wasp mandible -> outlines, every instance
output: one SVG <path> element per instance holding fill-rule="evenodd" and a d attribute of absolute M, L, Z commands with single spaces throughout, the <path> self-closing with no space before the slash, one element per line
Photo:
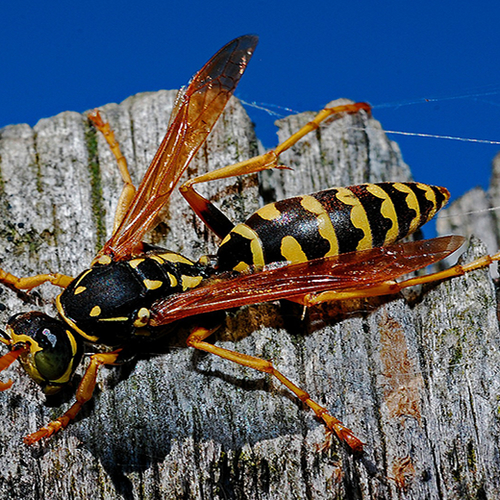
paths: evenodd
<path fill-rule="evenodd" d="M 186 342 L 189 346 L 274 376 L 311 409 L 323 423 L 354 451 L 361 451 L 363 444 L 355 434 L 278 370 L 268 361 L 213 345 L 206 340 L 220 326 L 220 322 L 205 323 L 206 314 L 246 305 L 285 299 L 300 303 L 307 307 L 324 302 L 396 293 L 403 288 L 459 275 L 500 259 L 499 254 L 440 272 L 397 282 L 397 278 L 442 259 L 461 246 L 464 238 L 452 236 L 407 243 L 396 243 L 422 226 L 448 201 L 449 193 L 445 188 L 416 183 L 389 182 L 334 188 L 265 205 L 243 222 L 235 225 L 214 205 L 195 190 L 196 184 L 277 168 L 280 155 L 330 117 L 346 113 L 371 113 L 367 103 L 348 104 L 324 109 L 310 122 L 275 149 L 257 157 L 198 176 L 182 184 L 179 189 L 198 217 L 222 240 L 215 258 L 203 256 L 196 262 L 179 254 L 145 244 L 142 239 L 153 226 L 191 160 L 206 139 L 235 89 L 257 45 L 257 36 L 247 35 L 234 39 L 213 56 L 178 95 L 168 130 L 139 187 L 135 189 L 114 133 L 96 110 L 89 118 L 106 139 L 116 159 L 124 184 L 116 211 L 113 233 L 88 268 L 75 278 L 62 274 L 41 274 L 29 277 L 17 277 L 0 269 L 0 282 L 16 290 L 30 290 L 46 282 L 64 289 L 56 300 L 58 319 L 36 311 L 11 316 L 0 341 L 10 349 L 0 360 L 0 372 L 17 359 L 32 379 L 39 384 L 45 394 L 54 394 L 68 383 L 82 359 L 86 343 L 104 345 L 111 349 L 90 356 L 89 364 L 76 392 L 76 401 L 63 415 L 24 439 L 25 444 L 32 444 L 66 427 L 92 396 L 99 367 L 121 363 L 125 347 L 164 335 L 165 326 L 187 318 L 196 319 Z M 10 382 L 0 384 L 0 390 L 9 389 Z"/>

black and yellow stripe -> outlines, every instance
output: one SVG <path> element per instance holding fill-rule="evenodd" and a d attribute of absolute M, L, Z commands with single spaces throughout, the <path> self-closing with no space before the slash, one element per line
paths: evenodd
<path fill-rule="evenodd" d="M 433 217 L 449 198 L 449 193 L 445 188 L 417 183 L 386 182 L 334 188 L 309 195 L 292 198 L 267 205 L 257 211 L 245 223 L 235 226 L 221 244 L 218 253 L 219 269 L 243 271 L 251 265 L 258 266 L 273 262 L 286 260 L 296 262 L 391 244 L 415 231 Z"/>

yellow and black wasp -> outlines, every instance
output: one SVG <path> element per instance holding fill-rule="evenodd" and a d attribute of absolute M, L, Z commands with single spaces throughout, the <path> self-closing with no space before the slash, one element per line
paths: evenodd
<path fill-rule="evenodd" d="M 116 214 L 113 234 L 92 262 L 91 267 L 75 278 L 60 274 L 45 274 L 19 278 L 0 269 L 0 283 L 17 290 L 30 290 L 46 282 L 64 288 L 56 300 L 58 320 L 39 312 L 22 313 L 11 317 L 0 339 L 11 350 L 0 359 L 0 372 L 17 359 L 46 394 L 53 394 L 69 382 L 83 355 L 85 343 L 104 345 L 111 350 L 91 355 L 89 364 L 77 390 L 75 403 L 60 417 L 23 439 L 26 444 L 32 444 L 66 427 L 92 396 L 99 367 L 119 363 L 125 348 L 145 337 L 156 338 L 165 333 L 165 326 L 187 318 L 200 316 L 200 324 L 195 323 L 187 340 L 188 345 L 274 376 L 315 412 L 330 432 L 334 432 L 355 451 L 362 450 L 362 442 L 336 418 L 265 360 L 219 347 L 206 341 L 221 323 L 207 322 L 205 314 L 256 303 L 287 299 L 309 306 L 329 301 L 396 293 L 406 287 L 458 275 L 500 259 L 500 255 L 480 259 L 466 266 L 457 266 L 442 272 L 396 282 L 396 278 L 445 258 L 462 244 L 463 238 L 456 236 L 406 243 L 395 243 L 423 226 L 447 201 L 450 195 L 445 188 L 415 183 L 390 182 L 331 188 L 314 194 L 292 198 L 264 206 L 243 223 L 235 225 L 215 206 L 195 191 L 194 184 L 276 168 L 280 154 L 330 116 L 345 113 L 371 112 L 368 103 L 356 103 L 324 109 L 309 123 L 274 150 L 252 159 L 204 174 L 181 184 L 180 190 L 193 210 L 222 241 L 215 258 L 204 256 L 195 262 L 179 254 L 143 244 L 144 234 L 151 229 L 191 160 L 207 137 L 235 89 L 256 47 L 258 37 L 248 34 L 231 41 L 210 59 L 178 96 L 167 133 L 137 190 L 133 185 L 123 156 L 108 124 L 95 112 L 89 117 L 105 137 L 116 158 L 124 183 Z M 0 390 L 9 389 L 10 382 L 0 384 Z"/>

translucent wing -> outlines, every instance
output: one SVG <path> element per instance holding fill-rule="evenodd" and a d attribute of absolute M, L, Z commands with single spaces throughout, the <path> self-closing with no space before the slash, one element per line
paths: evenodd
<path fill-rule="evenodd" d="M 166 324 L 179 319 L 199 314 L 257 303 L 297 297 L 305 294 L 326 291 L 348 291 L 371 287 L 386 281 L 394 279 L 443 259 L 455 251 L 463 244 L 464 238 L 456 235 L 415 242 L 398 244 L 386 247 L 379 247 L 363 251 L 347 253 L 332 257 L 311 260 L 303 263 L 269 267 L 252 274 L 222 275 L 206 282 L 199 287 L 165 298 L 152 305 L 152 325 L 157 326 Z"/>
<path fill-rule="evenodd" d="M 144 177 L 130 206 L 120 225 L 100 253 L 110 255 L 116 260 L 122 260 L 141 252 L 143 235 L 154 225 L 157 214 L 166 203 L 187 166 L 207 137 L 235 89 L 252 55 L 258 40 L 255 35 L 246 35 L 233 40 L 216 53 L 193 78 L 187 88 L 179 93 L 168 131 Z"/>

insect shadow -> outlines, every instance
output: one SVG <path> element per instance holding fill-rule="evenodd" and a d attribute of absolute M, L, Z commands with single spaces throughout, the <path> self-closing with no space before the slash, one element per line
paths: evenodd
<path fill-rule="evenodd" d="M 103 370 L 105 388 L 94 398 L 94 408 L 85 408 L 70 431 L 80 440 L 82 448 L 86 449 L 102 464 L 118 487 L 122 488 L 127 474 L 157 467 L 178 447 L 192 446 L 194 454 L 201 453 L 208 442 L 213 442 L 222 455 L 229 451 L 238 454 L 245 445 L 252 446 L 261 441 L 282 436 L 303 435 L 313 427 L 322 425 L 310 415 L 299 419 L 295 416 L 303 414 L 302 403 L 266 375 L 185 347 L 191 326 L 187 321 L 183 328 L 177 329 L 162 340 L 141 346 L 143 351 L 124 365 Z M 234 342 L 241 351 L 254 354 L 256 344 L 266 328 L 280 328 L 289 339 L 300 338 L 302 309 L 291 305 L 284 306 L 282 315 L 277 304 L 262 304 L 230 313 L 225 324 L 213 338 L 216 343 Z M 131 385 L 138 387 L 129 400 Z M 291 407 L 295 414 L 288 418 L 286 414 Z"/>

